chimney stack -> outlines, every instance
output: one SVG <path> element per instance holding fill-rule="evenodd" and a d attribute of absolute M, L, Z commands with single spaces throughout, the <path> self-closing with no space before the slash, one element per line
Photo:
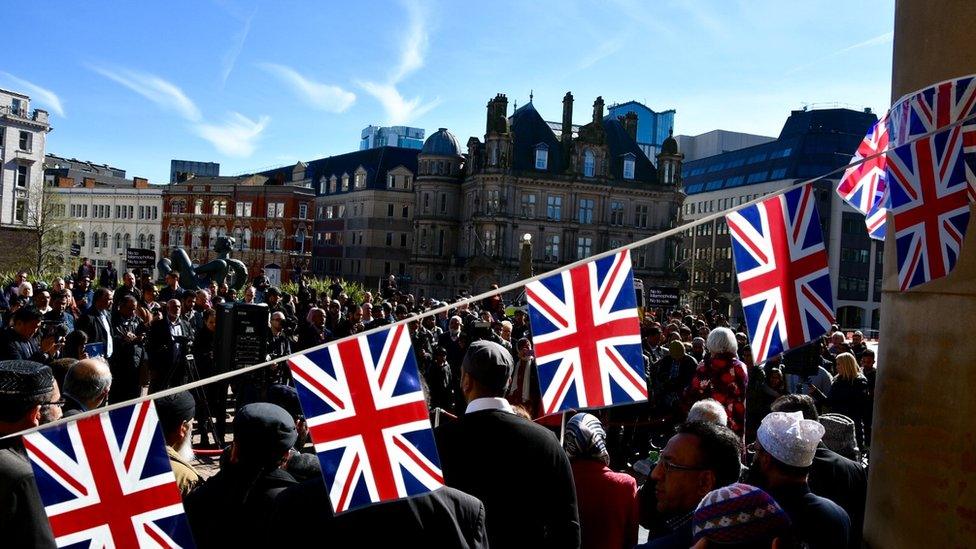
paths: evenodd
<path fill-rule="evenodd" d="M 622 123 L 625 130 L 632 139 L 636 141 L 637 137 L 637 131 L 638 115 L 632 111 L 628 111 L 622 119 Z"/>
<path fill-rule="evenodd" d="M 604 101 L 600 95 L 593 103 L 593 118 L 592 122 L 596 125 L 601 124 L 604 116 Z"/>
<path fill-rule="evenodd" d="M 95 186 L 95 179 L 93 178 L 85 177 L 83 180 L 84 187 L 87 188 L 94 188 Z"/>
<path fill-rule="evenodd" d="M 573 104 L 573 95 L 568 90 L 563 99 L 562 129 L 561 130 L 561 141 L 567 148 L 572 139 L 572 126 Z"/>
<path fill-rule="evenodd" d="M 144 189 L 148 188 L 148 179 L 139 177 L 133 177 L 133 187 L 137 189 Z"/>
<path fill-rule="evenodd" d="M 74 187 L 74 178 L 58 176 L 57 179 L 57 184 L 58 188 L 70 188 Z"/>

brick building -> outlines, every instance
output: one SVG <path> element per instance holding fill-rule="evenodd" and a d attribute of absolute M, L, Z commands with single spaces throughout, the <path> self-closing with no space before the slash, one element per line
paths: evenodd
<path fill-rule="evenodd" d="M 291 281 L 296 268 L 308 269 L 311 262 L 311 239 L 313 223 L 314 190 L 300 182 L 296 183 L 262 175 L 235 176 L 193 177 L 168 185 L 163 192 L 162 257 L 169 257 L 174 247 L 183 247 L 195 263 L 204 263 L 216 257 L 212 247 L 218 236 L 229 235 L 236 239 L 232 256 L 244 262 L 252 279 L 261 268 L 274 283 Z"/>

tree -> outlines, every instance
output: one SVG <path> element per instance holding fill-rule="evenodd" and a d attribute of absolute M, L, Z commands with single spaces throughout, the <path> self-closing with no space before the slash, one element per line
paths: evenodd
<path fill-rule="evenodd" d="M 33 236 L 32 248 L 29 252 L 29 258 L 32 264 L 31 268 L 35 277 L 42 277 L 45 273 L 63 272 L 65 265 L 65 231 L 67 226 L 66 207 L 62 198 L 53 188 L 45 186 L 41 193 L 34 193 L 30 200 L 27 215 L 27 225 Z"/>

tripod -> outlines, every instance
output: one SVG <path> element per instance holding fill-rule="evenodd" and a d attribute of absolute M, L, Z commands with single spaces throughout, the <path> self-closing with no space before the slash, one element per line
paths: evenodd
<path fill-rule="evenodd" d="M 204 415 L 203 424 L 203 430 L 201 433 L 201 443 L 203 443 L 207 434 L 213 437 L 215 444 L 220 445 L 222 441 L 216 429 L 204 387 L 192 388 L 192 394 L 200 406 Z M 187 380 L 191 383 L 201 379 L 193 354 L 187 354 L 185 357 Z M 224 414 L 226 410 L 218 410 L 218 413 Z"/>

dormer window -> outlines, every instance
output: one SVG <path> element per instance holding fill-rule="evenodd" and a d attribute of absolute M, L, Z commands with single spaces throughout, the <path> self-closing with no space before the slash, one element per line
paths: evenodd
<path fill-rule="evenodd" d="M 333 195 L 336 191 L 337 180 L 335 176 L 334 175 L 330 177 L 329 182 L 329 193 Z"/>
<path fill-rule="evenodd" d="M 633 180 L 635 176 L 635 157 L 631 154 L 629 154 L 624 157 L 623 164 L 623 178 L 629 180 Z"/>
<path fill-rule="evenodd" d="M 354 179 L 354 189 L 360 189 L 365 188 L 366 184 L 366 171 L 361 167 L 355 172 Z"/>
<path fill-rule="evenodd" d="M 387 177 L 387 188 L 390 189 L 394 189 L 395 187 L 395 176 L 392 174 L 388 174 Z"/>
<path fill-rule="evenodd" d="M 341 190 L 344 191 L 348 191 L 349 189 L 349 176 L 348 174 L 344 174 L 342 175 L 341 184 Z"/>
<path fill-rule="evenodd" d="M 546 170 L 548 165 L 548 146 L 544 143 L 536 146 L 535 151 L 535 169 L 540 170 Z"/>
<path fill-rule="evenodd" d="M 590 149 L 586 149 L 584 152 L 583 172 L 585 177 L 593 177 L 595 173 L 595 155 Z"/>
<path fill-rule="evenodd" d="M 320 194 L 326 194 L 327 188 L 327 179 L 323 175 L 320 179 Z"/>

